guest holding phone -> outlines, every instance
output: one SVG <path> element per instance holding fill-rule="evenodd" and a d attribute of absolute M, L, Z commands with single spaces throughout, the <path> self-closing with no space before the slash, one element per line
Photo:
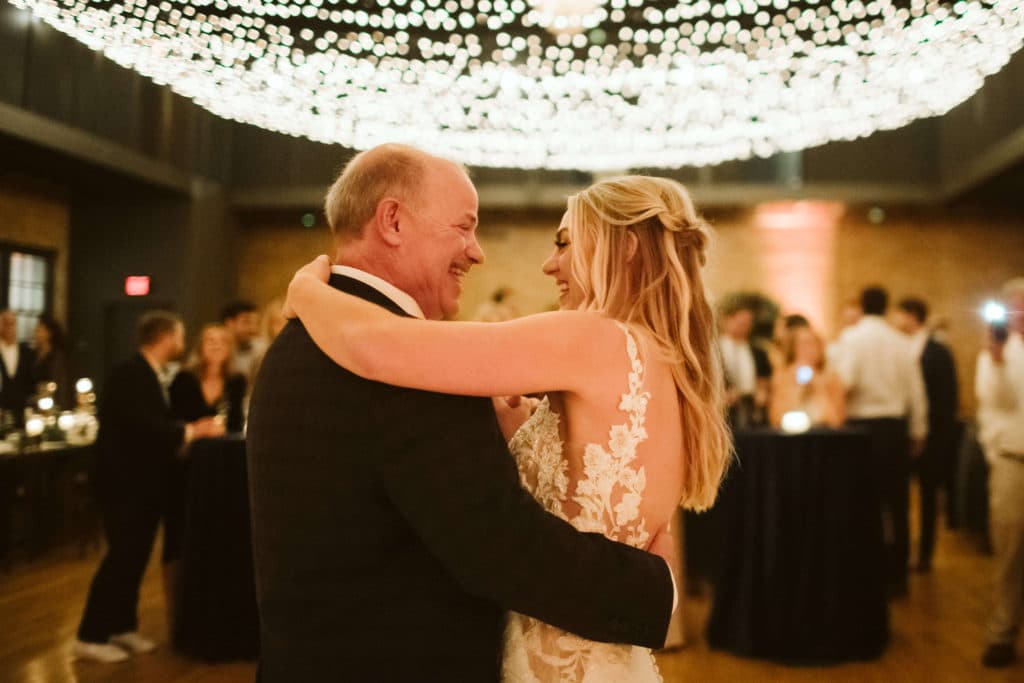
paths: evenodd
<path fill-rule="evenodd" d="M 812 425 L 839 428 L 846 419 L 845 389 L 837 373 L 827 368 L 824 359 L 824 345 L 820 336 L 809 325 L 794 328 L 785 339 L 783 350 L 785 366 L 773 375 L 770 408 L 770 423 L 777 427 L 781 425 L 783 415 L 792 411 L 800 411 L 807 414 Z"/>

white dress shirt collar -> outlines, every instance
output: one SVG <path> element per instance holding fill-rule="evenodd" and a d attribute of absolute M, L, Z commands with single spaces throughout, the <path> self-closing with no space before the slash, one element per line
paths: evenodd
<path fill-rule="evenodd" d="M 413 297 L 385 280 L 368 272 L 349 266 L 335 265 L 330 269 L 333 273 L 354 279 L 373 288 L 385 296 L 398 306 L 409 315 L 421 319 L 425 319 L 422 309 Z"/>

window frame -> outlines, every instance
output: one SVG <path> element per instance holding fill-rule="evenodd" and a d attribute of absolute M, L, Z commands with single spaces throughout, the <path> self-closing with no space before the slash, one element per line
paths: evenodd
<path fill-rule="evenodd" d="M 53 315 L 55 295 L 57 250 L 43 247 L 5 240 L 0 240 L 0 310 L 7 310 L 10 306 L 10 265 L 12 253 L 21 253 L 43 258 L 46 263 L 46 281 L 44 289 L 44 305 L 42 314 Z M 22 338 L 18 341 L 27 341 Z"/>

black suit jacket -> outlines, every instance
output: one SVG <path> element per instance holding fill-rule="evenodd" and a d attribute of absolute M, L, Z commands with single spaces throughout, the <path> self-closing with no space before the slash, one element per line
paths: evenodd
<path fill-rule="evenodd" d="M 955 363 L 952 353 L 946 345 L 929 338 L 921 355 L 921 364 L 928 404 L 929 437 L 928 442 L 931 447 L 945 444 L 948 449 L 956 446 L 952 443 L 957 428 L 959 413 L 959 394 Z"/>
<path fill-rule="evenodd" d="M 248 452 L 255 566 L 261 619 L 260 680 L 266 683 L 344 681 L 496 681 L 499 677 L 504 611 L 516 610 L 594 640 L 627 642 L 660 648 L 666 635 L 672 597 L 671 580 L 665 563 L 659 558 L 596 535 L 578 533 L 565 522 L 545 512 L 520 485 L 517 469 L 501 435 L 490 400 L 410 390 L 364 380 L 336 365 L 316 347 L 299 321 L 291 320 L 266 353 L 249 403 Z M 330 284 L 402 315 L 399 308 L 379 292 L 355 280 L 335 275 Z"/>
<path fill-rule="evenodd" d="M 34 351 L 27 343 L 18 343 L 19 353 L 17 366 L 14 375 L 9 374 L 5 363 L 0 360 L 0 408 L 13 411 L 19 424 L 23 419 L 25 407 L 30 396 L 34 393 L 33 379 Z"/>
<path fill-rule="evenodd" d="M 98 417 L 100 425 L 97 441 L 98 453 L 98 481 L 101 494 L 108 501 L 112 497 L 150 497 L 165 485 L 169 467 L 173 463 L 184 439 L 184 423 L 173 417 L 155 372 L 142 355 L 138 353 L 113 369 L 104 384 L 99 404 Z"/>

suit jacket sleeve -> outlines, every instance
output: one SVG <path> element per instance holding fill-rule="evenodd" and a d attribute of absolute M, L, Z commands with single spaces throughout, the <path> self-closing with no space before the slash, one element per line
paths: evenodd
<path fill-rule="evenodd" d="M 928 396 L 930 422 L 936 426 L 947 425 L 956 421 L 959 409 L 959 392 L 954 359 L 948 347 L 936 342 L 930 342 L 922 356 L 922 365 Z"/>
<path fill-rule="evenodd" d="M 654 648 L 663 646 L 671 613 L 673 590 L 668 566 L 660 557 L 608 540 L 597 534 L 584 534 L 547 512 L 521 487 L 516 466 L 502 438 L 489 400 L 411 392 L 400 410 L 385 409 L 394 439 L 372 462 L 388 494 L 424 542 L 468 592 L 594 641 L 629 643 Z"/>
<path fill-rule="evenodd" d="M 108 428 L 119 429 L 134 434 L 161 453 L 174 453 L 180 448 L 184 440 L 184 422 L 174 418 L 162 398 L 157 380 L 148 367 L 136 364 L 123 369 L 113 377 L 106 388 L 106 405 L 102 413 L 109 423 Z"/>

